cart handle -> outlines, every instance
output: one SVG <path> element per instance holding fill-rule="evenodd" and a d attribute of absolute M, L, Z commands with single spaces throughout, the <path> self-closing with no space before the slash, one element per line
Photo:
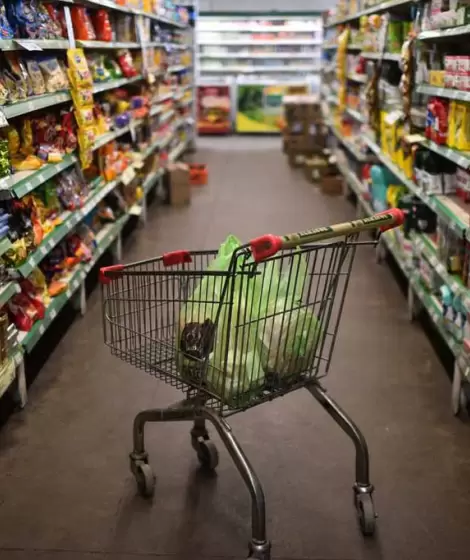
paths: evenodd
<path fill-rule="evenodd" d="M 367 230 L 379 228 L 383 231 L 399 226 L 404 222 L 404 214 L 402 210 L 397 208 L 393 208 L 366 218 L 305 231 L 303 232 L 290 234 L 283 236 L 279 236 L 268 234 L 254 239 L 249 243 L 254 260 L 258 262 L 275 255 L 279 250 L 292 249 L 303 245 L 356 233 Z"/>

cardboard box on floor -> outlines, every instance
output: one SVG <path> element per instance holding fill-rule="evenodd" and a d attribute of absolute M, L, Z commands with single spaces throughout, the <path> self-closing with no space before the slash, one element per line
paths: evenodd
<path fill-rule="evenodd" d="M 283 97 L 284 114 L 286 125 L 286 132 L 291 135 L 302 134 L 308 133 L 310 125 L 316 123 L 321 124 L 323 120 L 320 101 L 319 97 L 314 95 L 291 95 Z"/>
<path fill-rule="evenodd" d="M 330 154 L 329 150 L 324 150 L 322 154 L 315 155 L 311 157 L 306 158 L 304 162 L 304 173 L 307 180 L 320 186 L 323 179 L 328 177 L 337 175 L 338 172 L 336 164 L 336 157 Z"/>
<path fill-rule="evenodd" d="M 191 199 L 190 176 L 189 166 L 187 164 L 180 162 L 175 163 L 171 163 L 167 165 L 168 175 L 169 201 L 172 206 L 183 206 L 189 204 Z"/>

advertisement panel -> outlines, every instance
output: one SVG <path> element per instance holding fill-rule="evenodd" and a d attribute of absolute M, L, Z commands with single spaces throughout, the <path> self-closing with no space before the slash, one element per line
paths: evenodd
<path fill-rule="evenodd" d="M 198 120 L 197 125 L 199 134 L 226 134 L 231 132 L 232 128 L 230 112 L 231 107 L 230 96 L 230 90 L 228 86 L 217 86 L 198 86 L 197 91 L 197 108 Z"/>
<path fill-rule="evenodd" d="M 282 129 L 284 125 L 282 110 L 282 102 L 284 95 L 307 93 L 308 89 L 306 85 L 288 85 L 284 84 L 274 85 L 259 84 L 239 84 L 237 88 L 237 100 L 236 131 L 242 133 L 279 133 Z"/>

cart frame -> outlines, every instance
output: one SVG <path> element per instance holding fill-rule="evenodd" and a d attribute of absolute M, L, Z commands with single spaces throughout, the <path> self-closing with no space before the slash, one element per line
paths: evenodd
<path fill-rule="evenodd" d="M 270 560 L 271 545 L 267 538 L 265 497 L 260 481 L 224 417 L 281 396 L 299 388 L 305 388 L 353 442 L 355 449 L 355 481 L 353 485 L 354 502 L 361 531 L 366 537 L 375 534 L 376 514 L 372 495 L 374 490 L 369 478 L 369 452 L 365 438 L 359 428 L 346 413 L 329 395 L 321 384 L 319 370 L 309 374 L 299 373 L 289 384 L 277 390 L 265 388 L 262 396 L 258 393 L 243 403 L 226 402 L 227 397 L 209 390 L 203 376 L 197 383 L 180 377 L 175 370 L 165 370 L 164 365 L 178 358 L 165 356 L 162 362 L 141 363 L 129 354 L 127 337 L 107 340 L 106 325 L 113 322 L 106 310 L 107 300 L 105 296 L 103 308 L 105 339 L 115 355 L 149 372 L 186 392 L 186 398 L 167 408 L 141 410 L 136 416 L 133 425 L 133 450 L 130 454 L 130 466 L 140 493 L 147 498 L 154 494 L 155 477 L 149 463 L 149 457 L 145 447 L 145 428 L 147 423 L 186 421 L 192 423 L 191 442 L 202 466 L 213 471 L 218 465 L 218 451 L 210 439 L 206 423 L 211 423 L 228 451 L 251 496 L 251 538 L 249 544 L 249 559 Z M 328 372 L 349 279 L 359 232 L 379 227 L 388 228 L 402 224 L 404 217 L 400 210 L 393 209 L 372 217 L 282 237 L 264 236 L 237 250 L 231 262 L 229 272 L 223 273 L 226 277 L 220 303 L 221 307 L 230 282 L 236 274 L 246 274 L 236 270 L 235 262 L 249 247 L 255 263 L 272 258 L 276 253 L 336 237 L 344 237 L 343 241 L 311 248 L 343 247 L 343 251 L 334 271 L 329 273 L 339 275 L 349 250 L 352 254 L 344 272 L 345 280 L 335 318 L 331 343 L 324 356 L 324 373 Z M 116 265 L 102 269 L 100 275 L 106 294 L 116 298 L 126 293 L 126 305 L 142 304 L 143 299 L 133 295 L 131 284 L 121 284 L 121 291 L 109 292 L 111 280 L 128 278 L 131 282 L 137 278 L 175 276 L 187 277 L 192 273 L 184 266 L 192 261 L 193 256 L 207 254 L 203 252 L 189 253 L 184 250 L 167 254 L 160 258 L 129 265 Z M 144 336 L 148 331 L 129 312 L 121 310 L 121 317 L 133 322 L 132 329 L 126 328 L 129 333 L 142 336 L 137 329 L 142 328 Z M 179 266 L 179 272 L 144 268 L 150 263 L 170 267 Z M 333 299 L 339 281 L 333 280 L 327 294 Z M 175 302 L 175 295 L 167 295 L 164 302 Z M 208 354 L 201 362 L 207 370 Z M 199 278 L 207 274 L 218 274 L 198 271 Z M 124 344 L 124 352 L 118 344 Z M 333 313 L 329 310 L 328 321 Z M 124 291 L 122 285 L 128 286 Z"/>

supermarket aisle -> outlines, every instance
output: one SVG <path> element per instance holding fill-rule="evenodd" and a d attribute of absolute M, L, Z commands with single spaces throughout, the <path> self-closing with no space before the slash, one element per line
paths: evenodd
<path fill-rule="evenodd" d="M 407 323 L 404 299 L 389 271 L 376 265 L 371 249 L 358 255 L 328 387 L 363 429 L 370 443 L 380 529 L 376 541 L 364 543 L 357 530 L 352 506 L 353 456 L 349 442 L 304 390 L 231 419 L 235 431 L 265 485 L 274 558 L 314 560 L 414 560 L 418 558 L 460 560 L 468 556 L 470 507 L 470 428 L 451 417 L 448 403 L 449 383 L 421 328 Z M 74 323 L 34 384 L 26 411 L 13 417 L 0 435 L 0 560 L 135 560 L 139 558 L 191 560 L 245 558 L 249 508 L 247 493 L 224 451 L 217 476 L 209 479 L 198 472 L 186 425 L 159 426 L 148 430 L 148 447 L 158 480 L 153 504 L 136 497 L 126 455 L 130 448 L 130 431 L 133 414 L 141 408 L 168 404 L 180 397 L 174 390 L 111 358 L 101 343 L 99 291 L 90 298 L 88 315 Z M 190 209 L 150 211 L 148 227 L 136 234 L 126 248 L 127 261 L 178 248 L 216 247 L 229 231 L 245 239 L 269 231 L 281 233 L 352 217 L 354 209 L 340 198 L 326 199 L 286 166 L 276 139 L 202 139 L 200 159 L 209 163 L 211 185 L 197 193 Z"/>

